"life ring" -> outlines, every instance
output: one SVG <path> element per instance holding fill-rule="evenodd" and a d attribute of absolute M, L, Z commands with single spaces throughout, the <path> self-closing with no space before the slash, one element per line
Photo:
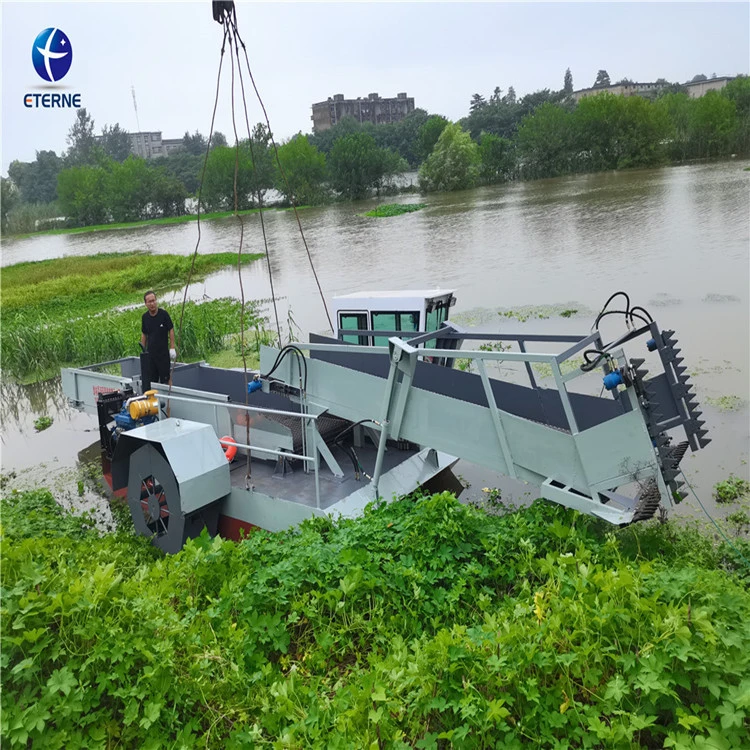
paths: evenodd
<path fill-rule="evenodd" d="M 228 462 L 231 462 L 236 456 L 238 448 L 235 440 L 230 436 L 225 436 L 219 439 L 226 458 Z"/>

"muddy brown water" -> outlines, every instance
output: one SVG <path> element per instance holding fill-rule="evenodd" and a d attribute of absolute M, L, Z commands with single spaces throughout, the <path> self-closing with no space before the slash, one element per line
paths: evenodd
<path fill-rule="evenodd" d="M 750 174 L 749 161 L 728 162 L 558 178 L 441 195 L 412 195 L 302 210 L 300 216 L 325 297 L 367 289 L 454 288 L 459 302 L 450 314 L 458 321 L 492 330 L 587 333 L 597 311 L 612 292 L 624 288 L 634 302 L 648 309 L 662 329 L 675 329 L 713 440 L 706 450 L 687 455 L 682 466 L 701 499 L 716 509 L 709 496 L 715 483 L 733 473 L 748 479 L 750 372 Z M 98 437 L 95 419 L 67 407 L 57 380 L 27 388 L 4 382 L 0 394 L 2 473 L 14 472 L 27 483 L 49 484 L 58 475 L 64 484 L 78 472 L 78 453 Z M 325 311 L 292 212 L 268 211 L 265 216 L 272 270 L 282 328 L 293 318 L 298 338 L 328 328 Z M 2 265 L 54 257 L 140 249 L 158 253 L 192 254 L 197 240 L 196 223 L 74 235 L 43 236 L 3 243 Z M 235 218 L 201 223 L 200 252 L 238 251 L 239 231 Z M 190 287 L 190 298 L 240 296 L 236 270 L 226 270 Z M 270 299 L 267 263 L 260 261 L 242 274 L 246 299 Z M 502 484 L 499 478 L 462 461 L 456 469 L 471 486 L 465 495 L 480 498 L 482 487 Z M 426 202 L 421 212 L 375 220 L 362 214 L 384 202 Z M 263 251 L 258 216 L 244 217 L 246 250 Z M 32 421 L 44 413 L 55 418 L 52 428 L 36 434 Z M 534 489 L 505 484 L 506 497 L 521 500 Z M 508 311 L 532 313 L 525 322 L 497 314 Z M 690 496 L 680 509 L 689 514 L 699 507 Z M 168 308 L 177 305 L 181 292 L 162 298 Z M 578 310 L 570 319 L 558 315 L 563 310 Z M 617 334 L 619 321 L 604 330 Z"/>

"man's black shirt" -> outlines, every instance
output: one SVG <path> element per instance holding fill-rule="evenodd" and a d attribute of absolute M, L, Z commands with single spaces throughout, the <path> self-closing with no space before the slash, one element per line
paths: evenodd
<path fill-rule="evenodd" d="M 152 357 L 156 359 L 168 358 L 169 350 L 169 332 L 174 327 L 170 316 L 166 310 L 159 308 L 153 317 L 147 310 L 142 317 L 142 333 L 146 335 L 147 341 L 147 348 Z"/>

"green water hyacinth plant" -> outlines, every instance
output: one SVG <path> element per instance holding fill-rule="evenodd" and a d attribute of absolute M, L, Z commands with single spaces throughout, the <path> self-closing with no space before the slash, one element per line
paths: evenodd
<path fill-rule="evenodd" d="M 2 505 L 2 656 L 4 703 L 0 727 L 4 747 L 413 748 L 740 748 L 748 737 L 750 706 L 750 573 L 732 551 L 690 527 L 653 523 L 615 531 L 601 522 L 543 502 L 514 513 L 491 517 L 444 494 L 373 505 L 358 520 L 313 519 L 286 533 L 257 531 L 238 544 L 202 536 L 169 558 L 126 529 L 102 536 L 83 520 L 64 514 L 47 491 L 6 495 Z"/>

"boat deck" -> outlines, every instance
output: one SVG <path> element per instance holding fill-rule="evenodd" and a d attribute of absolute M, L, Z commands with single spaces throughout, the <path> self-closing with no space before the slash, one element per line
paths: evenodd
<path fill-rule="evenodd" d="M 286 500 L 310 507 L 316 507 L 315 475 L 312 470 L 305 473 L 301 461 L 292 461 L 292 471 L 288 471 L 283 475 L 277 474 L 277 462 L 253 458 L 251 464 L 251 475 L 250 484 L 254 490 L 272 497 L 282 497 Z M 356 481 L 351 458 L 339 447 L 334 445 L 331 450 L 345 475 L 337 478 L 322 460 L 319 468 L 320 488 L 320 507 L 324 509 L 342 500 L 366 485 L 370 480 L 360 472 L 360 479 Z M 420 452 L 412 448 L 400 449 L 397 444 L 389 444 L 384 455 L 382 472 L 386 473 Z M 246 457 L 239 454 L 230 467 L 230 479 L 233 487 L 242 489 L 246 488 Z M 369 445 L 355 449 L 360 463 L 367 474 L 373 476 L 377 452 L 377 446 Z"/>

